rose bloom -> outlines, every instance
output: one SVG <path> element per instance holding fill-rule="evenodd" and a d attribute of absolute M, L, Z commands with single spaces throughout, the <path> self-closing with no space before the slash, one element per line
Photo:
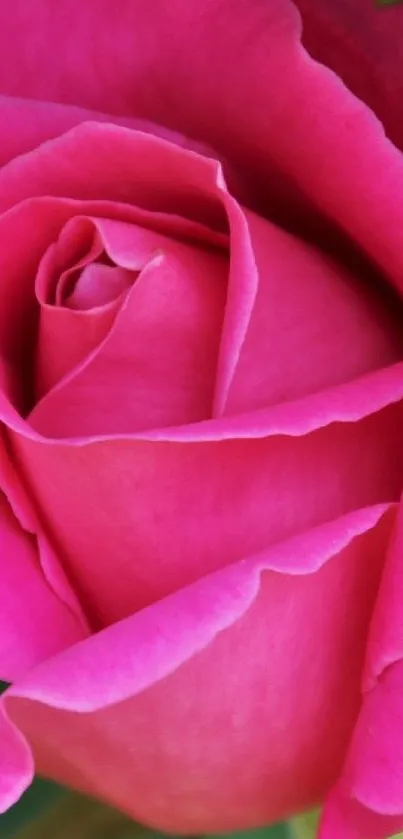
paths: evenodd
<path fill-rule="evenodd" d="M 320 839 L 382 838 L 403 827 L 403 568 L 398 504 L 403 481 L 403 342 L 401 292 L 403 280 L 403 146 L 401 48 L 403 5 L 381 10 L 365 0 L 298 0 L 298 8 L 287 0 L 57 0 L 14 0 L 0 10 L 0 524 L 1 556 L 0 677 L 11 684 L 0 705 L 0 805 L 11 807 L 37 772 L 107 801 L 146 824 L 173 833 L 221 832 L 269 823 L 324 801 Z"/>

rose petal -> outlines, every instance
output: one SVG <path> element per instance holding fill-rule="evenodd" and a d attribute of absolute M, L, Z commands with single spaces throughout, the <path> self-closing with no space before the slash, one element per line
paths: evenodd
<path fill-rule="evenodd" d="M 79 216 L 71 219 L 63 226 L 57 239 L 45 252 L 39 265 L 35 281 L 35 291 L 38 302 L 43 305 L 62 307 L 72 284 L 71 273 L 79 271 L 103 256 L 103 246 L 99 236 L 90 221 Z"/>
<path fill-rule="evenodd" d="M 403 682 L 403 666 L 401 662 L 387 669 L 377 685 L 364 698 L 340 781 L 334 788 L 326 803 L 319 835 L 321 839 L 334 839 L 341 835 L 354 839 L 383 839 L 403 829 L 403 800 L 402 787 L 403 763 L 401 746 L 403 730 L 402 696 Z M 343 825 L 343 833 L 336 833 Z"/>
<path fill-rule="evenodd" d="M 23 531 L 30 535 L 33 541 L 38 541 L 37 555 L 44 576 L 49 587 L 77 618 L 78 622 L 84 630 L 84 634 L 88 634 L 88 624 L 76 594 L 73 590 L 60 563 L 56 557 L 48 538 L 40 524 L 32 501 L 22 480 L 21 475 L 11 457 L 7 432 L 3 427 L 1 436 L 2 444 L 0 448 L 0 487 Z"/>
<path fill-rule="evenodd" d="M 254 180 L 261 204 L 272 212 L 280 205 L 286 217 L 293 218 L 292 200 L 298 200 L 298 222 L 306 227 L 307 199 L 337 223 L 388 272 L 400 289 L 403 260 L 401 245 L 403 173 L 402 157 L 386 140 L 372 113 L 351 94 L 329 70 L 313 62 L 300 45 L 300 22 L 294 5 L 286 0 L 238 0 L 235 13 L 232 0 L 217 0 L 197 6 L 178 0 L 167 5 L 165 0 L 127 2 L 118 16 L 107 2 L 100 13 L 91 5 L 78 12 L 78 0 L 64 0 L 57 10 L 46 0 L 40 0 L 40 13 L 18 0 L 12 16 L 5 8 L 1 23 L 4 62 L 1 69 L 2 87 L 9 92 L 74 103 L 120 113 L 141 115 L 208 142 Z M 73 19 L 80 17 L 80 30 L 65 31 L 66 9 Z M 317 216 L 311 217 L 311 232 L 317 235 Z M 377 14 L 378 26 L 388 26 L 381 22 L 382 10 Z M 8 49 L 13 49 L 13 61 L 8 58 Z M 53 49 L 61 41 L 64 49 Z"/>
<path fill-rule="evenodd" d="M 348 793 L 344 794 L 337 790 L 328 797 L 321 821 L 318 839 L 340 839 L 341 835 L 345 839 L 385 839 L 399 832 L 402 823 L 399 817 L 381 815 L 368 810 L 354 799 L 349 797 Z"/>
<path fill-rule="evenodd" d="M 62 105 L 55 102 L 37 102 L 27 99 L 0 95 L 0 119 L 2 128 L 0 142 L 0 164 L 4 165 L 18 155 L 23 154 L 32 150 L 45 141 L 58 136 L 73 127 L 91 119 L 106 123 L 113 119 L 104 113 L 73 106 Z M 123 117 L 121 119 L 113 118 L 114 122 L 146 130 L 146 126 L 150 128 L 149 124 Z"/>
<path fill-rule="evenodd" d="M 323 820 L 321 839 L 332 839 L 338 821 L 343 819 L 354 837 L 382 839 L 391 832 L 403 828 L 403 795 L 402 790 L 403 762 L 401 744 L 403 733 L 403 716 L 401 699 L 403 686 L 402 600 L 403 592 L 403 571 L 401 559 L 401 550 L 403 529 L 403 509 L 400 505 L 396 529 L 391 542 L 373 617 L 367 650 L 363 684 L 364 693 L 362 707 L 358 718 L 341 777 L 327 803 Z"/>
<path fill-rule="evenodd" d="M 377 600 L 367 652 L 363 683 L 365 692 L 375 688 L 384 671 L 389 667 L 403 659 L 403 642 L 401 630 L 402 614 L 403 582 L 403 569 L 401 558 L 403 531 L 403 507 L 401 503 L 393 538 L 388 553 L 388 559 Z"/>
<path fill-rule="evenodd" d="M 8 196 L 12 204 L 29 196 L 61 192 L 87 199 L 93 194 L 105 200 L 103 212 L 107 210 L 114 218 L 121 213 L 122 207 L 114 207 L 104 199 L 137 200 L 156 213 L 152 217 L 157 229 L 162 226 L 206 237 L 206 230 L 200 222 L 183 222 L 174 215 L 168 223 L 162 211 L 165 205 L 171 214 L 186 208 L 186 212 L 225 226 L 225 211 L 220 206 L 222 198 L 232 203 L 222 184 L 217 185 L 219 170 L 214 162 L 147 135 L 111 126 L 104 126 L 106 133 L 101 141 L 102 125 L 79 126 L 73 133 L 43 146 L 35 152 L 18 158 L 0 171 L 0 181 L 5 177 L 9 185 Z M 26 412 L 33 403 L 31 367 L 34 355 L 33 346 L 37 322 L 35 298 L 33 294 L 33 280 L 41 258 L 48 247 L 56 240 L 62 226 L 73 214 L 70 202 L 54 202 L 44 199 L 33 205 L 27 202 L 2 215 L 0 221 L 0 238 L 4 243 L 1 252 L 2 299 L 6 301 L 1 313 L 0 378 L 2 387 L 21 411 Z M 147 209 L 126 208 L 127 217 L 147 217 Z M 76 178 L 75 185 L 70 163 L 73 159 Z M 133 178 L 132 187 L 128 181 L 128 170 Z M 93 188 L 90 182 L 91 166 L 93 170 Z M 211 233 L 211 239 L 217 238 L 217 233 Z M 7 200 L 6 190 L 1 194 Z M 150 211 L 146 222 L 150 223 Z"/>
<path fill-rule="evenodd" d="M 275 820 L 298 807 L 308 806 L 327 788 L 336 774 L 359 701 L 358 673 L 393 513 L 383 506 L 359 511 L 204 579 L 74 647 L 41 666 L 6 695 L 6 709 L 33 747 L 39 770 L 90 793 L 104 797 L 138 819 L 173 833 L 220 832 Z M 290 678 L 299 689 L 289 691 Z"/>
<path fill-rule="evenodd" d="M 38 326 L 35 345 L 35 363 L 33 373 L 36 402 L 49 390 L 70 370 L 98 346 L 109 331 L 119 307 L 118 298 L 111 304 L 95 311 L 77 312 L 70 306 L 63 307 L 59 298 L 70 278 L 70 271 L 66 270 L 59 276 L 64 261 L 68 265 L 74 257 L 75 250 L 82 242 L 73 241 L 66 242 L 66 231 L 76 230 L 81 227 L 79 218 L 72 218 L 62 229 L 57 242 L 49 246 L 41 260 L 36 278 L 35 289 L 40 306 Z M 84 255 L 76 261 L 75 268 L 85 268 L 89 261 L 102 254 L 102 242 L 93 241 Z M 71 245 L 75 246 L 71 254 Z"/>
<path fill-rule="evenodd" d="M 101 111 L 87 109 L 69 105 L 46 101 L 40 101 L 0 94 L 0 118 L 2 129 L 0 141 L 0 165 L 6 164 L 18 155 L 24 154 L 34 149 L 43 142 L 59 136 L 73 127 L 89 120 L 100 122 L 110 122 L 160 137 L 170 141 L 181 147 L 190 149 L 208 156 L 214 156 L 213 151 L 206 145 L 167 128 L 148 121 L 127 116 L 112 116 Z"/>
<path fill-rule="evenodd" d="M 92 354 L 37 405 L 30 416 L 31 426 L 50 436 L 67 436 L 98 433 L 131 433 L 141 428 L 190 422 L 211 416 L 215 384 L 215 375 L 227 290 L 227 262 L 221 253 L 199 249 L 169 239 L 151 231 L 117 222 L 93 219 L 108 256 L 128 272 L 143 270 L 120 309 L 112 328 L 102 344 Z M 60 357 L 54 358 L 57 371 L 66 358 L 71 358 L 72 335 L 69 328 L 69 320 L 64 315 L 64 332 L 58 347 Z M 54 367 L 47 342 L 42 341 L 42 351 L 47 367 Z M 81 348 L 76 347 L 73 352 L 76 358 Z M 55 309 L 46 312 L 50 320 Z M 84 333 L 84 345 L 89 346 Z"/>
<path fill-rule="evenodd" d="M 121 302 L 120 293 L 128 287 L 127 274 L 131 283 L 131 274 L 111 268 L 105 277 L 105 270 L 108 266 L 96 266 L 95 276 L 92 261 L 103 254 L 103 246 L 98 234 L 94 236 L 94 228 L 91 221 L 76 215 L 63 227 L 57 242 L 48 248 L 39 265 L 35 287 L 40 306 L 39 321 L 36 339 L 36 354 L 34 375 L 36 401 L 48 391 L 66 374 L 94 350 L 102 341 L 110 330 Z M 71 283 L 71 274 L 79 269 L 81 274 L 67 300 L 63 300 Z M 91 303 L 96 288 L 98 303 L 100 295 L 109 305 L 97 306 L 94 310 Z M 73 261 L 74 267 L 62 271 L 63 265 L 70 265 Z M 85 233 L 90 234 L 90 240 L 86 249 Z M 79 306 L 80 301 L 89 304 L 89 308 Z M 84 255 L 74 259 L 84 251 Z M 90 265 L 93 270 L 88 274 Z"/>
<path fill-rule="evenodd" d="M 32 753 L 25 739 L 18 730 L 10 721 L 2 703 L 0 707 L 0 759 L 1 763 L 0 784 L 0 812 L 4 812 L 16 802 L 33 780 L 34 772 L 34 763 Z"/>
<path fill-rule="evenodd" d="M 185 149 L 163 139 L 116 125 L 86 122 L 63 135 L 42 145 L 28 154 L 19 156 L 0 170 L 0 211 L 4 211 L 29 198 L 51 196 L 87 201 L 96 200 L 131 204 L 150 211 L 180 215 L 218 230 L 226 231 L 227 221 L 221 198 L 225 188 L 218 162 Z"/>
<path fill-rule="evenodd" d="M 91 263 L 83 269 L 72 292 L 66 300 L 66 306 L 75 310 L 86 311 L 112 303 L 130 288 L 131 284 L 135 281 L 136 276 L 122 268 L 96 263 Z"/>
<path fill-rule="evenodd" d="M 231 239 L 231 259 L 228 297 L 218 367 L 214 407 L 214 413 L 220 414 L 223 410 L 256 295 L 258 278 L 247 225 L 240 207 L 228 192 L 220 166 L 217 162 L 186 151 L 162 140 L 114 126 L 103 126 L 95 123 L 80 126 L 62 137 L 43 146 L 35 152 L 20 158 L 0 171 L 0 189 L 4 207 L 16 201 L 39 194 L 65 195 L 80 199 L 97 198 L 118 201 L 128 201 L 151 210 L 177 212 L 224 232 L 230 225 Z M 74 170 L 67 162 L 74 158 Z M 131 181 L 126 177 L 129 170 Z"/>
<path fill-rule="evenodd" d="M 399 3 L 384 11 L 372 2 L 363 3 L 358 0 L 340 0 L 336 3 L 324 3 L 320 0 L 295 0 L 303 19 L 303 43 L 314 57 L 328 66 L 339 75 L 351 90 L 371 107 L 383 123 L 389 136 L 398 145 L 403 146 L 401 111 L 403 89 L 401 71 L 401 41 L 399 35 L 403 25 L 403 11 Z"/>
<path fill-rule="evenodd" d="M 248 411 L 295 399 L 355 378 L 373 369 L 387 365 L 403 357 L 402 320 L 403 312 L 399 300 L 388 294 L 383 278 L 375 278 L 369 270 L 356 276 L 326 254 L 250 212 L 245 212 L 259 276 L 258 292 L 226 405 L 226 414 Z"/>
<path fill-rule="evenodd" d="M 40 552 L 45 549 L 44 539 L 36 541 L 29 533 L 22 530 L 4 496 L 0 494 L 0 548 L 2 560 L 2 568 L 0 590 L 1 603 L 0 620 L 0 678 L 4 681 L 12 681 L 18 678 L 37 663 L 85 637 L 82 627 L 77 619 L 49 586 L 41 568 Z"/>
<path fill-rule="evenodd" d="M 36 498 L 48 527 L 56 538 L 73 579 L 93 620 L 100 626 L 120 618 L 215 569 L 294 534 L 360 506 L 398 499 L 400 493 L 403 451 L 400 445 L 402 408 L 399 403 L 356 423 L 334 424 L 303 437 L 276 436 L 254 440 L 232 440 L 191 444 L 113 438 L 97 443 L 74 446 L 12 434 L 14 452 L 28 485 Z"/>

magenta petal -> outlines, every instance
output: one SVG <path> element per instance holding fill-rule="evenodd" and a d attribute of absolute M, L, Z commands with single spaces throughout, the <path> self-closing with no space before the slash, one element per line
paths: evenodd
<path fill-rule="evenodd" d="M 354 274 L 324 252 L 250 212 L 245 213 L 259 280 L 256 298 L 226 404 L 226 414 L 233 414 L 296 399 L 354 379 L 372 370 L 386 366 L 403 357 L 402 319 L 403 311 L 399 301 L 385 289 L 383 278 L 374 278 L 369 271 Z"/>
<path fill-rule="evenodd" d="M 86 311 L 112 303 L 130 288 L 136 277 L 129 272 L 122 268 L 96 263 L 92 263 L 85 267 L 77 281 L 71 294 L 67 297 L 65 305 L 69 308 L 80 311 Z"/>
<path fill-rule="evenodd" d="M 90 123 L 79 127 L 57 140 L 44 145 L 34 153 L 21 157 L 0 172 L 0 189 L 4 208 L 13 203 L 38 194 L 66 195 L 78 199 L 104 199 L 131 202 L 147 209 L 183 214 L 187 217 L 225 231 L 229 223 L 231 235 L 231 262 L 229 276 L 229 291 L 219 357 L 214 409 L 217 414 L 222 412 L 247 328 L 257 289 L 257 271 L 246 222 L 240 207 L 229 194 L 218 163 L 156 138 L 115 126 Z M 74 157 L 74 172 L 69 165 L 70 157 Z"/>
<path fill-rule="evenodd" d="M 226 224 L 225 213 L 221 205 L 224 188 L 220 167 L 217 161 L 200 155 L 158 137 L 127 129 L 117 125 L 86 122 L 63 135 L 44 144 L 30 153 L 18 157 L 0 170 L 1 212 L 28 198 L 49 196 L 87 200 L 110 201 L 136 205 L 146 210 L 176 214 L 223 229 Z"/>
<path fill-rule="evenodd" d="M 402 560 L 403 520 L 403 506 L 401 502 L 394 535 L 388 553 L 388 559 L 385 568 L 373 618 L 366 659 L 366 664 L 363 679 L 363 685 L 365 692 L 375 688 L 379 680 L 382 680 L 383 674 L 390 666 L 403 660 L 403 641 L 401 629 L 403 593 L 403 569 Z"/>
<path fill-rule="evenodd" d="M 395 404 L 357 422 L 334 423 L 304 436 L 273 435 L 255 439 L 199 439 L 195 443 L 112 437 L 95 442 L 36 439 L 26 423 L 12 437 L 12 444 L 22 472 L 41 509 L 44 519 L 64 553 L 66 566 L 93 620 L 99 627 L 119 619 L 211 571 L 359 507 L 400 498 L 403 459 L 401 440 L 402 407 Z"/>
<path fill-rule="evenodd" d="M 401 745 L 403 734 L 403 711 L 401 702 L 403 687 L 403 663 L 399 662 L 386 670 L 377 685 L 365 695 L 358 722 L 355 728 L 352 743 L 343 778 L 344 784 L 348 783 L 358 801 L 371 810 L 384 815 L 399 815 L 403 828 L 403 757 Z"/>
<path fill-rule="evenodd" d="M 401 105 L 403 94 L 401 67 L 401 43 L 400 34 L 403 24 L 403 10 L 398 3 L 388 8 L 387 12 L 379 14 L 378 4 L 356 0 L 340 0 L 336 3 L 324 3 L 320 0 L 295 0 L 303 18 L 303 42 L 314 57 L 335 71 L 354 93 L 371 107 L 383 123 L 389 137 L 398 145 L 403 146 L 403 137 L 401 115 Z"/>
<path fill-rule="evenodd" d="M 348 752 L 348 756 L 340 780 L 333 790 L 325 806 L 320 833 L 320 839 L 335 839 L 339 836 L 355 839 L 384 839 L 403 829 L 403 793 L 402 789 L 403 763 L 402 749 L 403 725 L 402 697 L 403 685 L 403 664 L 399 662 L 386 670 L 378 684 L 365 695 Z M 336 832 L 342 827 L 344 832 Z"/>
<path fill-rule="evenodd" d="M 214 156 L 213 151 L 203 143 L 186 137 L 178 132 L 143 119 L 137 119 L 129 116 L 111 115 L 98 110 L 90 110 L 75 106 L 46 101 L 37 101 L 28 98 L 5 96 L 0 93 L 0 118 L 2 130 L 0 140 L 0 162 L 2 166 L 17 156 L 33 150 L 42 143 L 59 136 L 75 126 L 90 121 L 105 123 L 109 122 L 160 137 L 174 143 L 179 146 L 210 156 Z M 0 36 L 4 33 L 4 29 L 0 29 Z M 0 72 L 0 89 L 1 85 L 1 70 Z"/>
<path fill-rule="evenodd" d="M 111 117 L 103 113 L 78 107 L 58 104 L 54 102 L 33 101 L 29 99 L 17 98 L 0 95 L 0 116 L 1 126 L 0 151 L 0 162 L 2 166 L 17 156 L 28 152 L 35 148 L 43 142 L 58 136 L 75 126 L 89 120 L 104 122 L 111 122 Z M 125 118 L 120 119 L 114 118 L 120 124 L 137 127 L 141 130 L 143 123 Z"/>
<path fill-rule="evenodd" d="M 201 8 L 184 0 L 128 1 L 116 16 L 111 0 L 103 4 L 102 13 L 91 4 L 83 12 L 78 0 L 63 0 L 57 10 L 44 0 L 32 12 L 19 0 L 13 15 L 2 11 L 1 28 L 3 49 L 0 76 L 4 92 L 68 102 L 97 109 L 142 116 L 206 141 L 250 174 L 266 207 L 276 206 L 276 195 L 287 212 L 296 189 L 342 228 L 401 284 L 403 258 L 401 249 L 403 166 L 400 155 L 387 140 L 373 115 L 327 68 L 313 62 L 300 45 L 301 25 L 296 7 L 286 0 L 237 0 L 235 11 L 232 0 L 203 2 Z M 80 16 L 80 32 L 65 30 L 66 9 L 74 17 Z M 400 10 L 373 11 L 381 28 L 395 25 L 385 23 L 381 15 L 400 16 Z M 63 49 L 54 48 L 63 39 Z M 372 12 L 364 10 L 363 19 Z"/>
<path fill-rule="evenodd" d="M 38 769 L 85 791 L 103 797 L 143 821 L 172 832 L 214 832 L 271 821 L 298 807 L 310 805 L 331 783 L 338 769 L 359 701 L 358 671 L 394 511 L 382 506 L 359 511 L 214 574 L 111 627 L 36 668 L 7 694 L 5 707 L 33 747 Z M 289 691 L 290 676 L 300 689 Z M 287 612 L 289 621 L 279 620 Z M 304 620 L 308 610 L 312 620 Z M 268 638 L 271 652 L 267 658 Z"/>
<path fill-rule="evenodd" d="M 190 246 L 133 225 L 94 219 L 93 223 L 100 235 L 108 256 L 119 266 L 132 274 L 133 286 L 121 304 L 110 332 L 91 354 L 36 405 L 29 419 L 31 426 L 47 436 L 64 437 L 87 435 L 133 433 L 141 429 L 196 421 L 211 416 L 219 346 L 227 288 L 227 261 L 221 252 Z M 71 358 L 72 329 L 77 336 L 74 315 L 63 313 L 64 331 L 58 342 L 58 356 L 47 358 L 48 341 L 42 343 L 47 366 L 60 368 L 60 356 Z M 91 320 L 103 324 L 109 312 L 89 313 Z M 52 316 L 61 321 L 56 309 L 45 312 L 51 326 Z M 80 353 L 80 346 L 74 343 L 74 354 Z M 138 278 L 134 272 L 142 270 Z"/>
<path fill-rule="evenodd" d="M 3 703 L 0 707 L 0 763 L 1 767 L 0 778 L 0 813 L 9 809 L 20 797 L 33 780 L 34 774 L 34 763 L 31 751 L 23 736 L 8 718 Z"/>
<path fill-rule="evenodd" d="M 88 625 L 77 598 L 71 588 L 49 540 L 37 521 L 28 496 L 8 454 L 8 445 L 2 440 L 0 451 L 0 550 L 2 560 L 2 573 L 0 587 L 1 604 L 0 621 L 0 678 L 4 681 L 14 681 L 39 662 L 88 636 Z"/>
<path fill-rule="evenodd" d="M 359 839 L 371 838 L 382 839 L 392 831 L 403 829 L 403 761 L 401 744 L 403 736 L 403 715 L 401 698 L 403 689 L 403 653 L 402 630 L 403 577 L 401 555 L 403 515 L 400 507 L 396 528 L 390 545 L 370 630 L 363 684 L 363 703 L 348 752 L 346 762 L 339 782 L 330 798 L 325 810 L 321 838 L 328 839 L 332 838 L 333 823 L 342 818 L 357 831 Z"/>
<path fill-rule="evenodd" d="M 76 617 L 50 587 L 43 573 L 39 556 L 41 548 L 40 542 L 36 544 L 34 539 L 19 526 L 3 496 L 0 505 L 0 546 L 2 561 L 0 635 L 0 676 L 3 681 L 13 681 L 37 663 L 86 636 Z"/>
<path fill-rule="evenodd" d="M 328 797 L 324 811 L 321 819 L 318 839 L 361 839 L 387 839 L 399 831 L 402 824 L 401 818 L 393 816 L 385 816 L 367 809 L 355 799 L 349 796 L 349 791 L 336 788 Z"/>

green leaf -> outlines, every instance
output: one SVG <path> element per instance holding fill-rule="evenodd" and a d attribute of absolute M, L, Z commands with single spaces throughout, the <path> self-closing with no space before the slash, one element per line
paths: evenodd
<path fill-rule="evenodd" d="M 293 818 L 289 823 L 291 835 L 294 839 L 315 839 L 317 832 L 319 817 L 319 812 L 313 811 Z"/>
<path fill-rule="evenodd" d="M 399 2 L 401 2 L 401 0 L 377 0 L 379 6 L 380 5 L 390 5 L 395 4 Z"/>
<path fill-rule="evenodd" d="M 122 814 L 99 802 L 69 791 L 63 791 L 55 802 L 26 823 L 21 829 L 9 834 L 10 839 L 58 839 L 113 839 L 156 839 L 161 836 L 157 832 L 148 830 L 132 821 Z M 1 832 L 1 836 L 8 835 Z"/>
<path fill-rule="evenodd" d="M 71 839 L 137 839 L 173 839 L 134 822 L 121 813 L 99 802 L 41 780 L 37 779 L 34 784 L 18 803 L 6 814 L 0 817 L 0 836 L 5 839 Z M 292 839 L 293 834 L 285 823 L 270 827 L 220 836 L 214 839 Z"/>
<path fill-rule="evenodd" d="M 62 796 L 65 792 L 60 787 L 44 780 L 37 778 L 18 802 L 8 811 L 0 816 L 0 836 L 5 839 L 14 837 L 23 826 L 38 818 Z"/>
<path fill-rule="evenodd" d="M 208 839 L 292 839 L 293 835 L 290 831 L 288 825 L 284 823 L 270 826 L 271 827 L 263 827 L 252 830 L 236 832 L 234 833 L 209 836 Z"/>

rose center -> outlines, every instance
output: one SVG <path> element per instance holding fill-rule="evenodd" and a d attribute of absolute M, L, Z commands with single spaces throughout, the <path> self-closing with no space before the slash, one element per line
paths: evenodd
<path fill-rule="evenodd" d="M 73 268 L 67 271 L 60 279 L 60 304 L 70 309 L 87 310 L 108 304 L 117 299 L 120 295 L 128 290 L 136 279 L 138 272 L 132 272 L 115 265 L 106 256 L 88 264 L 83 268 Z"/>

